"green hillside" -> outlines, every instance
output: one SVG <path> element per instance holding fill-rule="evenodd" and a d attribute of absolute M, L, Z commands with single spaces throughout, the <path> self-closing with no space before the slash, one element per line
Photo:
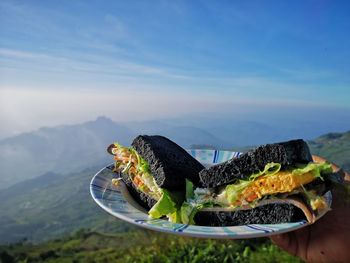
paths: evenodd
<path fill-rule="evenodd" d="M 311 150 L 313 154 L 321 156 L 325 158 L 330 161 L 334 162 L 341 167 L 350 172 L 350 131 L 342 133 L 329 133 L 325 135 L 321 136 L 314 140 L 308 142 Z"/>
<path fill-rule="evenodd" d="M 185 238 L 148 231 L 137 230 L 132 232 L 117 234 L 109 234 L 109 235 L 93 232 L 86 232 L 80 231 L 74 235 L 36 245 L 21 243 L 9 246 L 0 247 L 0 258 L 5 262 L 118 262 L 122 263 L 133 262 L 302 262 L 282 251 L 272 244 L 268 239 L 242 240 L 238 241 Z"/>
<path fill-rule="evenodd" d="M 89 184 L 92 177 L 99 168 L 82 171 L 79 173 L 74 173 L 64 176 L 50 173 L 34 179 L 16 185 L 6 190 L 0 191 L 0 211 L 5 211 L 0 218 L 0 243 L 9 242 L 15 242 L 24 238 L 28 239 L 32 242 L 39 242 L 59 237 L 82 228 L 88 228 L 94 231 L 99 231 L 108 232 L 112 231 L 123 232 L 132 228 L 132 226 L 114 218 L 106 213 L 94 203 L 90 195 L 89 188 Z"/>

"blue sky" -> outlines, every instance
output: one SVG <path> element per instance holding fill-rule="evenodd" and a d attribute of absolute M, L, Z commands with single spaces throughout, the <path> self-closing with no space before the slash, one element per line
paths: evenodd
<path fill-rule="evenodd" d="M 231 112 L 241 112 L 245 108 L 257 112 L 267 107 L 276 107 L 281 111 L 295 107 L 332 108 L 350 114 L 350 3 L 346 1 L 21 1 L 1 0 L 0 5 L 0 112 L 1 137 L 47 125 L 53 125 L 88 120 L 100 115 L 107 115 L 116 120 L 147 119 L 178 116 L 190 113 Z"/>

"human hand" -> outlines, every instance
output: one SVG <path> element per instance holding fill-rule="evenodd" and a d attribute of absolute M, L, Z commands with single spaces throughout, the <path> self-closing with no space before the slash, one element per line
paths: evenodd
<path fill-rule="evenodd" d="M 289 233 L 272 236 L 271 239 L 277 246 L 291 254 L 298 257 L 307 262 L 350 262 L 350 202 L 344 198 L 344 194 L 339 189 L 335 188 L 332 192 L 333 199 L 332 204 L 332 210 L 328 212 L 325 216 L 310 226 Z M 349 181 L 344 183 L 350 187 Z"/>

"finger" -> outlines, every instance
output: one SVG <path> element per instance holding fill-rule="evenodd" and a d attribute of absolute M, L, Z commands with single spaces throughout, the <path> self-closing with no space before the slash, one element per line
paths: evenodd
<path fill-rule="evenodd" d="M 288 251 L 288 253 L 290 248 L 291 242 L 291 238 L 289 233 L 285 233 L 287 234 L 281 234 L 275 235 L 270 237 L 273 243 L 275 244 L 282 249 Z"/>
<path fill-rule="evenodd" d="M 298 256 L 300 257 L 302 255 L 298 255 L 299 250 L 298 247 L 299 245 L 294 232 L 290 232 L 290 233 L 281 234 L 273 236 L 271 236 L 271 240 L 279 247 L 283 250 L 294 256 Z"/>

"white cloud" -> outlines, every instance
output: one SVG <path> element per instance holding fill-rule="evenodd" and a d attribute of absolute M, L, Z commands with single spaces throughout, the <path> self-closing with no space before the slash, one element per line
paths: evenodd
<path fill-rule="evenodd" d="M 17 68 L 27 67 L 29 63 L 35 66 L 34 68 L 30 68 L 27 70 L 32 70 L 36 68 L 41 71 L 55 71 L 55 69 L 62 72 L 62 68 L 69 68 L 72 75 L 74 71 L 89 71 L 93 73 L 112 73 L 116 74 L 120 73 L 141 74 L 167 74 L 166 70 L 161 68 L 146 65 L 116 58 L 112 58 L 100 55 L 82 54 L 76 54 L 72 56 L 64 55 L 55 55 L 11 49 L 0 48 L 0 59 L 2 57 L 8 61 L 13 63 Z M 2 67 L 6 68 L 6 64 L 2 62 Z"/>
<path fill-rule="evenodd" d="M 11 49 L 0 48 L 0 56 L 8 57 L 13 58 L 23 59 L 34 58 L 43 57 L 43 55 L 39 55 L 31 52 L 27 52 L 19 50 L 15 50 Z"/>

